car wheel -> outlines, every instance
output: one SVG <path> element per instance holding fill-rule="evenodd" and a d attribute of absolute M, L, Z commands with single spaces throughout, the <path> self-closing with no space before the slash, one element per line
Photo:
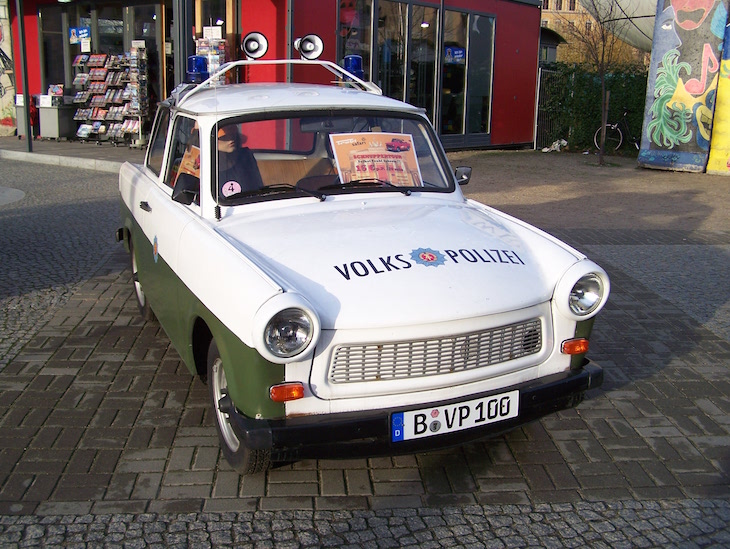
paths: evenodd
<path fill-rule="evenodd" d="M 246 475 L 260 473 L 270 468 L 270 452 L 265 450 L 253 450 L 246 447 L 238 437 L 229 420 L 229 410 L 233 405 L 228 395 L 227 382 L 222 360 L 216 342 L 212 341 L 209 348 L 207 362 L 208 387 L 216 426 L 224 455 L 231 466 L 240 473 Z"/>
<path fill-rule="evenodd" d="M 131 262 L 132 279 L 134 292 L 140 313 L 144 320 L 149 321 L 155 320 L 155 317 L 154 313 L 150 307 L 138 276 L 138 269 L 135 251 L 130 237 L 129 245 Z"/>

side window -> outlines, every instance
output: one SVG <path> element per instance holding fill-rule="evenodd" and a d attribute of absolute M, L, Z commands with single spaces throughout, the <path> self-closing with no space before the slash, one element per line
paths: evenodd
<path fill-rule="evenodd" d="M 158 118 L 158 122 L 149 151 L 147 166 L 151 170 L 159 176 L 162 171 L 164 159 L 164 150 L 168 131 L 170 115 L 169 109 L 166 108 L 160 111 Z"/>
<path fill-rule="evenodd" d="M 180 174 L 188 174 L 193 176 L 199 180 L 200 176 L 200 152 L 199 131 L 197 123 L 193 119 L 182 116 L 178 116 L 175 121 L 173 131 L 173 139 L 171 147 L 171 166 L 166 176 L 165 181 L 166 185 L 174 188 Z"/>

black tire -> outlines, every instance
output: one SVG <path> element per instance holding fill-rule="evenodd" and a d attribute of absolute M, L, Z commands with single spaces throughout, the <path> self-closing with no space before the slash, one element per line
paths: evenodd
<path fill-rule="evenodd" d="M 623 137 L 621 130 L 616 126 L 610 124 L 606 124 L 605 151 L 616 151 L 622 145 Z M 601 129 L 599 126 L 594 135 L 594 144 L 599 151 L 600 149 Z"/>
<path fill-rule="evenodd" d="M 130 256 L 130 260 L 132 275 L 133 290 L 141 316 L 142 316 L 145 321 L 152 321 L 156 318 L 147 300 L 143 289 L 138 277 L 137 266 L 137 260 L 130 234 L 129 242 Z"/>
<path fill-rule="evenodd" d="M 207 358 L 207 369 L 208 385 L 213 415 L 221 446 L 225 458 L 234 469 L 244 475 L 250 475 L 260 473 L 269 469 L 271 465 L 269 450 L 253 450 L 246 447 L 239 439 L 229 421 L 227 413 L 221 410 L 221 400 L 228 400 L 227 384 L 223 365 L 217 345 L 213 339 L 210 345 Z"/>

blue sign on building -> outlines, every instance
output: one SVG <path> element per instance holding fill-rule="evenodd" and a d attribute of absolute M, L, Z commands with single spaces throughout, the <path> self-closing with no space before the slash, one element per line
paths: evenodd
<path fill-rule="evenodd" d="M 69 27 L 69 40 L 71 44 L 79 44 L 81 39 L 90 38 L 90 27 Z"/>
<path fill-rule="evenodd" d="M 447 46 L 445 49 L 445 55 L 444 62 L 447 64 L 458 64 L 462 65 L 465 64 L 466 54 L 466 49 L 458 47 Z"/>

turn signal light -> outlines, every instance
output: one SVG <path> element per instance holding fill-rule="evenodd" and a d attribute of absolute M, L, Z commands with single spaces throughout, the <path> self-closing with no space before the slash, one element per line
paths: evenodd
<path fill-rule="evenodd" d="M 589 340 L 582 338 L 577 338 L 575 339 L 567 340 L 562 343 L 561 350 L 562 354 L 572 355 L 583 354 L 587 352 L 589 347 Z"/>
<path fill-rule="evenodd" d="M 270 387 L 270 399 L 275 402 L 285 402 L 300 399 L 304 397 L 304 385 L 300 382 L 290 382 L 276 385 Z"/>

